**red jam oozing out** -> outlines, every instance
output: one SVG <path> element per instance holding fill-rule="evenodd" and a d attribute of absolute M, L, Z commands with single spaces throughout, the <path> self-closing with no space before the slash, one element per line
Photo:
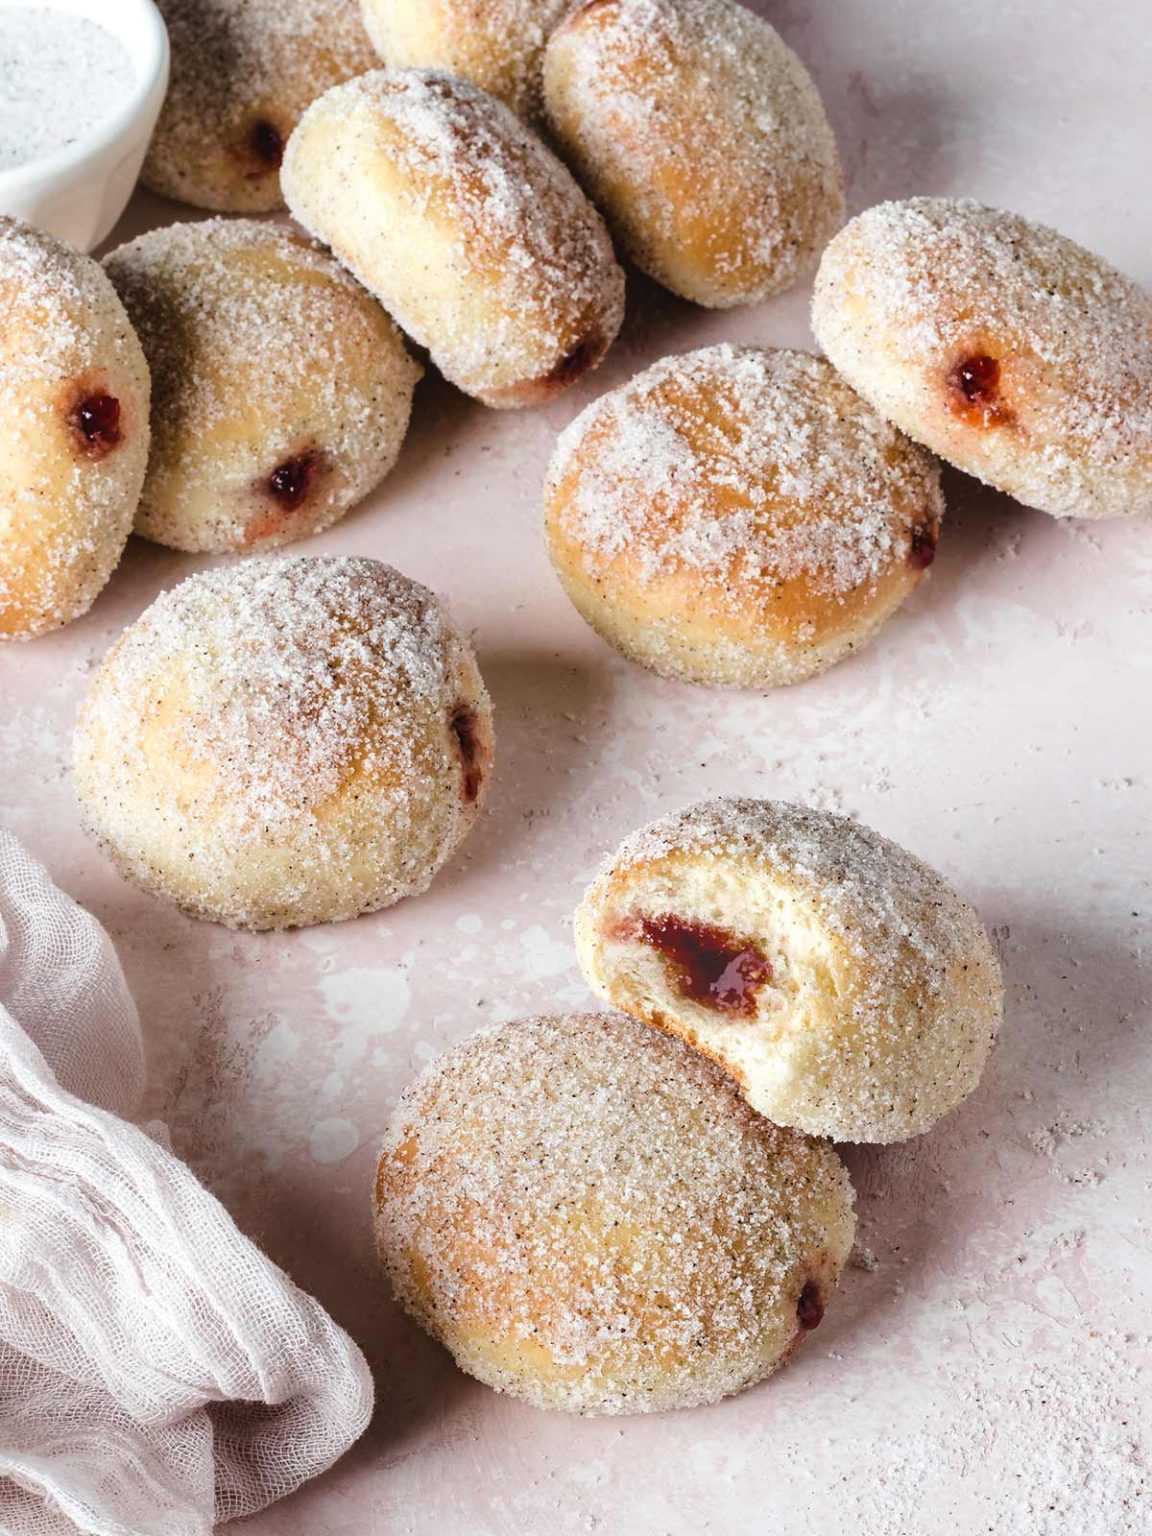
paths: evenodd
<path fill-rule="evenodd" d="M 908 562 L 913 568 L 920 570 L 927 569 L 934 561 L 936 554 L 936 529 L 929 525 L 917 525 L 911 531 Z"/>
<path fill-rule="evenodd" d="M 85 457 L 94 460 L 103 459 L 122 442 L 121 405 L 117 398 L 105 392 L 95 392 L 81 398 L 71 411 L 71 422 L 75 436 Z"/>
<path fill-rule="evenodd" d="M 725 929 L 705 924 L 688 923 L 670 914 L 657 917 L 642 917 L 627 927 L 663 955 L 684 995 L 714 1010 L 747 1018 L 755 1015 L 757 990 L 772 977 L 771 964 L 754 943 Z"/>
<path fill-rule="evenodd" d="M 320 455 L 315 452 L 306 452 L 283 462 L 267 477 L 266 488 L 270 497 L 285 511 L 297 511 L 306 500 L 314 482 L 320 462 Z"/>
<path fill-rule="evenodd" d="M 282 163 L 284 151 L 284 138 L 275 125 L 265 119 L 260 119 L 253 124 L 248 133 L 248 146 L 255 159 L 269 170 L 278 170 Z"/>
<path fill-rule="evenodd" d="M 594 350 L 590 341 L 582 340 L 569 350 L 552 369 L 548 376 L 547 382 L 562 385 L 570 383 L 584 374 L 592 365 L 594 358 Z"/>
<path fill-rule="evenodd" d="M 986 354 L 976 354 L 964 358 L 955 365 L 949 377 L 954 412 L 973 425 L 988 426 L 999 424 L 1010 419 L 1010 413 L 1000 399 L 1001 366 L 998 360 Z"/>
<path fill-rule="evenodd" d="M 823 1319 L 825 1308 L 820 1286 L 816 1281 L 809 1280 L 804 1286 L 799 1296 L 796 1309 L 797 1321 L 802 1329 L 809 1331 L 817 1327 Z"/>
<path fill-rule="evenodd" d="M 466 804 L 473 804 L 478 797 L 483 779 L 483 750 L 479 729 L 479 721 L 475 711 L 466 705 L 460 705 L 455 710 L 450 721 L 450 727 L 457 744 L 462 770 L 462 796 Z"/>

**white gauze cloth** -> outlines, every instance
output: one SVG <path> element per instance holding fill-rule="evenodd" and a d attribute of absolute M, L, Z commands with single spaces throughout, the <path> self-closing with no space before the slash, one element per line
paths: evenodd
<path fill-rule="evenodd" d="M 209 1536 L 214 1524 L 264 1508 L 334 1462 L 362 1434 L 372 1410 L 372 1385 L 366 1362 L 351 1339 L 238 1230 L 222 1206 L 165 1147 L 127 1119 L 137 1108 L 144 1086 L 144 1059 L 136 1012 L 110 941 L 98 923 L 57 888 L 11 835 L 0 830 L 0 1532 L 5 1536 L 63 1536 L 77 1529 L 105 1536 Z"/>

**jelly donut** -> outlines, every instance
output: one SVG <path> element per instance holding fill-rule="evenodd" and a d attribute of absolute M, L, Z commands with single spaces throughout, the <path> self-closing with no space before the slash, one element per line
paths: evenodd
<path fill-rule="evenodd" d="M 918 583 L 934 554 L 943 505 L 936 460 L 889 425 L 821 359 L 801 352 L 720 346 L 663 360 L 586 408 L 560 437 L 545 488 L 545 524 L 550 555 L 565 590 L 589 625 L 626 655 L 662 675 L 718 687 L 759 688 L 790 683 L 815 674 L 864 644 Z"/>
<path fill-rule="evenodd" d="M 168 92 L 145 164 L 142 179 L 154 191 L 187 203 L 224 212 L 267 212 L 282 205 L 279 174 L 285 146 L 304 109 L 328 88 L 376 66 L 377 61 L 362 19 L 358 0 L 200 0 L 156 0 L 167 24 L 171 47 L 171 74 Z"/>
<path fill-rule="evenodd" d="M 599 363 L 620 328 L 625 283 L 602 222 L 565 169 L 504 104 L 469 83 L 431 71 L 378 71 L 330 91 L 308 110 L 290 141 L 284 165 L 284 192 L 293 214 L 374 292 L 407 333 L 428 349 L 434 363 L 458 387 L 494 407 L 518 406 L 546 401 Z"/>
<path fill-rule="evenodd" d="M 553 32 L 545 52 L 543 81 L 546 115 L 561 152 L 605 215 L 624 252 L 640 269 L 683 298 L 718 308 L 754 303 L 794 282 L 813 261 L 843 214 L 842 180 L 836 145 L 817 90 L 800 61 L 767 22 L 733 0 L 583 0 Z"/>
<path fill-rule="evenodd" d="M 818 272 L 811 320 L 822 347 L 851 384 L 899 427 L 956 466 L 1029 505 L 1059 517 L 1108 518 L 1152 509 L 1152 298 L 1107 263 L 1049 228 L 971 201 L 919 198 L 876 206 L 852 220 L 827 247 Z"/>
<path fill-rule="evenodd" d="M 538 1406 L 594 1414 L 638 1413 L 707 1404 L 743 1390 L 772 1373 L 821 1320 L 853 1238 L 852 1193 L 834 1149 L 758 1118 L 714 1066 L 675 1041 L 617 1014 L 532 1018 L 481 1032 L 436 1060 L 402 1096 L 387 1134 L 375 1187 L 378 1250 L 401 1303 L 469 1374 Z"/>
<path fill-rule="evenodd" d="M 169 226 L 149 232 L 110 254 L 104 263 L 140 335 L 153 377 L 152 449 L 135 531 L 164 545 L 190 551 L 242 550 L 283 544 L 329 526 L 374 487 L 393 466 L 407 428 L 414 385 L 420 374 L 390 316 L 328 254 L 294 231 L 273 224 L 238 219 Z"/>
<path fill-rule="evenodd" d="M 352 918 L 424 890 L 476 820 L 490 770 L 493 742 L 489 701 L 468 643 L 430 592 L 387 566 L 367 558 L 304 558 L 248 561 L 191 577 L 153 603 L 105 657 L 82 708 L 75 745 L 75 772 L 85 828 L 134 884 L 172 901 L 191 915 L 246 929 L 284 928 Z"/>
<path fill-rule="evenodd" d="M 980 919 L 931 869 L 896 845 L 846 818 L 770 801 L 731 798 L 705 802 L 657 821 L 627 839 L 586 892 L 575 919 L 578 958 L 596 995 L 645 1022 L 679 1035 L 719 1063 L 741 1085 L 751 1106 L 779 1124 L 844 1141 L 891 1143 L 925 1131 L 975 1088 L 998 1029 L 1003 995 L 998 963 Z"/>
<path fill-rule="evenodd" d="M 87 610 L 118 564 L 129 534 L 145 474 L 149 441 L 149 372 L 140 344 L 115 290 L 97 263 L 48 235 L 0 215 L 0 389 L 5 405 L 0 417 L 0 640 L 30 638 L 70 622 Z"/>
<path fill-rule="evenodd" d="M 541 111 L 541 72 L 544 47 L 550 31 L 569 6 L 572 0 L 475 0 L 363 0 L 364 23 L 379 55 L 390 67 L 427 67 L 465 78 L 503 100 L 513 111 L 534 120 Z"/>

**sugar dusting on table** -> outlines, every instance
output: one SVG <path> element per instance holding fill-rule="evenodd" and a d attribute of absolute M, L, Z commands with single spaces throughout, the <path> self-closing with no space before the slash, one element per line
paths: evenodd
<path fill-rule="evenodd" d="M 7 170 L 54 153 L 90 134 L 131 90 L 135 79 L 131 60 L 116 36 L 90 18 L 38 7 L 0 7 L 0 170 Z"/>

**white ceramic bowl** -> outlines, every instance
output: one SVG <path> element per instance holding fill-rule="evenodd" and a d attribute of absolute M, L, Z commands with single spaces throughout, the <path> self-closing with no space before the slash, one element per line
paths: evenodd
<path fill-rule="evenodd" d="M 169 56 L 166 28 L 152 0 L 0 0 L 0 8 L 19 6 L 52 10 L 89 18 L 114 34 L 126 49 L 135 71 L 134 89 L 87 135 L 55 153 L 0 171 L 0 211 L 61 237 L 87 252 L 105 238 L 123 212 L 137 179 L 167 89 Z"/>

